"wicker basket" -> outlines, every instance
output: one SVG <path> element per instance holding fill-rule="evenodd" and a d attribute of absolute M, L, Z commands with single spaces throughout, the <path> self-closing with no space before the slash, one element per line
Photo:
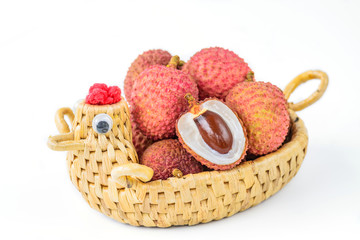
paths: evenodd
<path fill-rule="evenodd" d="M 220 219 L 227 217 L 256 205 L 276 193 L 292 179 L 300 168 L 306 153 L 308 140 L 307 131 L 302 120 L 294 113 L 316 102 L 323 95 L 328 83 L 328 78 L 326 74 L 320 71 L 308 71 L 298 76 L 285 88 L 284 93 L 287 100 L 298 85 L 312 79 L 321 79 L 318 90 L 305 100 L 297 104 L 289 103 L 289 108 L 292 124 L 288 142 L 275 152 L 241 164 L 233 169 L 225 171 L 211 171 L 187 175 L 180 178 L 173 177 L 166 180 L 149 181 L 152 176 L 152 170 L 145 166 L 138 164 L 138 158 L 132 143 L 132 134 L 128 106 L 124 100 L 114 105 L 95 106 L 82 103 L 78 106 L 75 114 L 68 108 L 59 109 L 56 115 L 56 124 L 61 134 L 49 137 L 48 145 L 52 150 L 68 151 L 67 162 L 71 180 L 91 207 L 116 220 L 138 226 L 148 226 L 167 227 L 175 225 L 192 225 Z M 101 113 L 106 113 L 114 119 L 113 130 L 105 134 L 97 134 L 92 128 L 92 120 L 95 115 Z M 64 119 L 66 114 L 74 124 L 70 130 Z"/>

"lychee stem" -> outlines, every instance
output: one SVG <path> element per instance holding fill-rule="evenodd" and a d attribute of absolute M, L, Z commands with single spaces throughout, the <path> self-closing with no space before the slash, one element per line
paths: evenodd
<path fill-rule="evenodd" d="M 172 174 L 174 177 L 181 178 L 183 175 L 182 171 L 176 168 L 174 168 L 172 172 Z"/>
<path fill-rule="evenodd" d="M 198 104 L 197 103 L 195 99 L 192 95 L 191 93 L 186 93 L 184 97 L 188 102 L 190 106 Z"/>
<path fill-rule="evenodd" d="M 200 106 L 197 102 L 195 98 L 189 93 L 188 93 L 184 96 L 187 101 L 188 101 L 190 109 L 190 112 L 194 114 L 194 115 L 198 115 L 198 114 L 200 111 Z"/>
<path fill-rule="evenodd" d="M 167 67 L 171 68 L 175 68 L 175 69 L 179 66 L 181 66 L 180 63 L 183 64 L 180 62 L 184 62 L 182 61 L 181 61 L 179 56 L 176 55 L 172 57 L 169 62 L 167 66 Z"/>
<path fill-rule="evenodd" d="M 254 72 L 253 71 L 249 71 L 247 74 L 245 81 L 248 82 L 253 82 L 254 80 Z"/>

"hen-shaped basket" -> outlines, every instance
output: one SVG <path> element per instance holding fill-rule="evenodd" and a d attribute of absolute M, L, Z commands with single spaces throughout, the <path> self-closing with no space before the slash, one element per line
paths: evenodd
<path fill-rule="evenodd" d="M 326 90 L 328 83 L 328 76 L 322 71 L 309 71 L 300 75 L 290 82 L 283 92 L 287 100 L 297 86 L 311 79 L 320 79 L 320 84 L 316 92 L 306 99 L 296 104 L 288 103 L 291 120 L 291 129 L 287 141 L 276 151 L 251 161 L 247 161 L 230 170 L 222 171 L 207 171 L 196 174 L 190 174 L 179 178 L 173 177 L 166 180 L 151 181 L 152 173 L 151 169 L 138 163 L 138 158 L 132 142 L 132 132 L 127 103 L 123 100 L 116 104 L 99 106 L 80 103 L 76 110 L 75 115 L 70 108 L 63 108 L 58 110 L 55 118 L 57 127 L 61 134 L 49 137 L 48 145 L 52 150 L 67 151 L 67 165 L 71 180 L 91 207 L 118 221 L 137 226 L 160 227 L 169 227 L 175 225 L 193 225 L 221 219 L 227 217 L 256 205 L 273 195 L 285 186 L 297 173 L 302 163 L 306 153 L 308 141 L 307 131 L 302 120 L 294 112 L 304 109 L 319 99 Z M 111 131 L 105 134 L 97 134 L 92 128 L 92 121 L 95 115 L 105 113 L 113 118 L 113 126 Z M 66 114 L 72 122 L 71 130 L 64 119 Z"/>

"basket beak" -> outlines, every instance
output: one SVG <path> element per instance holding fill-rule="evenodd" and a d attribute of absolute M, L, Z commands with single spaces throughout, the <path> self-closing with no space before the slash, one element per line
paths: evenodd
<path fill-rule="evenodd" d="M 49 137 L 48 140 L 47 144 L 50 149 L 57 151 L 69 151 L 80 150 L 84 150 L 85 146 L 85 145 L 84 141 L 80 140 L 81 141 L 75 141 L 73 132 L 68 132 L 70 133 L 61 134 Z"/>

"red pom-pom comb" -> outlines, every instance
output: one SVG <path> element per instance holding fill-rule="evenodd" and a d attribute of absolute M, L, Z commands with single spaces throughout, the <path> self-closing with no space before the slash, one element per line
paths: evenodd
<path fill-rule="evenodd" d="M 86 97 L 86 102 L 87 104 L 96 105 L 100 105 L 113 104 L 119 102 L 121 99 L 121 92 L 120 88 L 116 86 L 112 86 L 108 87 L 106 84 L 100 83 L 95 83 L 94 85 L 90 87 L 88 95 Z"/>

